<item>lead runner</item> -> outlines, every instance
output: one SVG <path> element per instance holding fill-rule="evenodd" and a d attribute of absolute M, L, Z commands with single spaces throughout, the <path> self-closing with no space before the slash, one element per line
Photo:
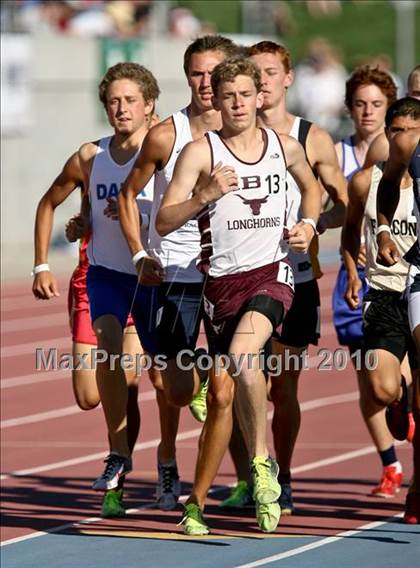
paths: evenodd
<path fill-rule="evenodd" d="M 201 237 L 201 255 L 199 267 L 206 275 L 204 304 L 210 327 L 209 348 L 211 355 L 228 354 L 230 358 L 229 372 L 213 370 L 210 374 L 208 414 L 202 435 L 192 494 L 186 502 L 182 523 L 186 534 L 193 535 L 207 534 L 209 530 L 202 516 L 205 498 L 227 448 L 232 430 L 232 402 L 236 385 L 235 402 L 241 427 L 250 457 L 258 524 L 265 533 L 274 531 L 279 521 L 280 509 L 277 501 L 281 491 L 277 478 L 278 464 L 269 457 L 266 442 L 266 424 L 267 404 L 265 379 L 256 356 L 280 325 L 291 304 L 293 296 L 293 274 L 286 260 L 287 242 L 297 252 L 305 252 L 315 232 L 320 210 L 320 188 L 306 160 L 303 149 L 296 140 L 271 130 L 256 127 L 256 113 L 263 101 L 260 72 L 252 61 L 241 57 L 218 64 L 212 75 L 213 105 L 222 112 L 222 130 L 209 132 L 202 138 L 187 145 L 178 160 L 174 175 L 157 216 L 156 227 L 160 234 L 167 234 L 198 214 Z M 286 170 L 293 175 L 302 193 L 303 220 L 288 231 L 287 226 Z M 242 356 L 247 363 L 241 366 L 235 364 Z"/>

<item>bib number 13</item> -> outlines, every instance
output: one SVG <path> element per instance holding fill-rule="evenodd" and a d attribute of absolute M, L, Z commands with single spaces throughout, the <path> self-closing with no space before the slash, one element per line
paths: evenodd
<path fill-rule="evenodd" d="M 293 272 L 292 268 L 286 263 L 281 261 L 280 260 L 279 267 L 277 278 L 277 281 L 283 284 L 285 284 L 289 286 L 293 291 L 294 289 L 294 279 Z"/>

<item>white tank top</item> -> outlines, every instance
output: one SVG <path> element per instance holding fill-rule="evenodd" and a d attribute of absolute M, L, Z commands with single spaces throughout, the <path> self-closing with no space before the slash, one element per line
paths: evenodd
<path fill-rule="evenodd" d="M 109 148 L 112 136 L 100 140 L 93 163 L 89 183 L 89 194 L 91 209 L 91 237 L 87 250 L 90 265 L 98 265 L 124 273 L 137 274 L 131 260 L 131 253 L 118 221 L 109 218 L 104 215 L 104 209 L 108 206 L 107 197 L 117 198 L 122 185 L 132 168 L 140 150 L 127 162 L 121 166 L 113 160 Z M 145 188 L 138 196 L 138 202 L 141 206 L 142 213 L 147 213 L 147 208 L 151 209 L 152 189 L 152 181 Z M 143 229 L 142 234 L 143 245 L 147 243 L 147 230 Z"/>
<path fill-rule="evenodd" d="M 165 270 L 165 281 L 188 283 L 201 282 L 203 277 L 196 267 L 197 259 L 200 252 L 200 237 L 197 220 L 193 219 L 174 231 L 162 238 L 155 229 L 155 220 L 163 197 L 172 178 L 175 164 L 179 154 L 185 145 L 193 140 L 186 108 L 172 115 L 175 131 L 175 141 L 170 158 L 164 168 L 155 173 L 154 192 L 149 234 L 149 252 L 159 259 Z"/>
<path fill-rule="evenodd" d="M 261 128 L 265 141 L 264 149 L 260 159 L 254 163 L 247 163 L 237 158 L 225 144 L 217 132 L 207 132 L 207 136 L 212 155 L 212 166 L 219 162 L 234 167 L 239 179 L 239 189 L 224 196 L 207 207 L 199 216 L 199 224 L 201 235 L 201 244 L 200 269 L 214 277 L 247 271 L 279 261 L 287 255 L 287 245 L 283 239 L 287 209 L 286 182 L 286 167 L 283 150 L 279 138 L 273 130 Z"/>
<path fill-rule="evenodd" d="M 350 181 L 352 177 L 355 173 L 361 169 L 361 166 L 358 161 L 355 153 L 353 137 L 350 136 L 345 138 L 341 141 L 342 151 L 342 162 L 341 169 L 347 181 Z"/>
<path fill-rule="evenodd" d="M 297 284 L 310 281 L 314 279 L 314 275 L 311 260 L 309 253 L 301 254 L 289 250 L 288 255 L 288 259 L 292 267 L 294 275 L 294 282 Z M 287 190 L 288 204 L 287 225 L 289 229 L 299 221 L 302 217 L 300 209 L 301 201 L 301 193 L 296 182 L 291 174 L 287 171 Z M 289 135 L 299 141 L 299 129 L 301 118 L 296 116 Z"/>
<path fill-rule="evenodd" d="M 396 245 L 401 256 L 401 260 L 391 267 L 382 266 L 376 262 L 378 249 L 376 241 L 377 214 L 376 205 L 377 190 L 382 174 L 380 167 L 374 166 L 372 174 L 371 183 L 366 202 L 364 214 L 367 257 L 365 273 L 369 286 L 378 290 L 401 292 L 405 289 L 409 265 L 402 257 L 413 245 L 416 241 L 416 219 L 413 211 L 414 203 L 412 184 L 407 188 L 401 190 L 399 203 L 394 215 L 391 225 L 392 238 Z"/>

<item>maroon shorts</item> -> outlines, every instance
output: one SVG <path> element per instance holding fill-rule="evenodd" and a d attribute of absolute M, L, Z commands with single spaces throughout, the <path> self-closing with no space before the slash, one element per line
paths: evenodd
<path fill-rule="evenodd" d="M 292 303 L 293 297 L 293 280 L 292 269 L 286 262 L 282 261 L 267 265 L 248 271 L 214 278 L 210 276 L 206 282 L 204 290 L 204 307 L 209 333 L 209 353 L 226 353 L 238 324 L 243 314 L 249 311 L 255 311 L 263 314 L 270 320 L 273 326 L 273 333 L 280 333 L 283 320 Z"/>
<path fill-rule="evenodd" d="M 87 262 L 78 265 L 74 271 L 70 280 L 68 296 L 68 309 L 70 326 L 73 342 L 82 343 L 97 346 L 97 341 L 96 336 L 92 327 L 89 309 L 89 303 L 86 284 L 86 277 L 89 264 Z M 127 327 L 135 324 L 130 313 L 127 322 Z"/>

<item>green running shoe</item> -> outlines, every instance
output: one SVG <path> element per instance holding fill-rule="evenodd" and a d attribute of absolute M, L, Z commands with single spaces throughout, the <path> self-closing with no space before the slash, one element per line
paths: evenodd
<path fill-rule="evenodd" d="M 205 422 L 207 415 L 207 396 L 208 390 L 209 380 L 208 378 L 202 382 L 198 391 L 191 401 L 189 405 L 190 410 L 195 419 L 203 424 Z"/>
<path fill-rule="evenodd" d="M 256 503 L 256 517 L 258 525 L 261 530 L 266 533 L 270 533 L 275 531 L 278 525 L 281 514 L 280 506 L 277 501 L 272 503 L 266 504 Z"/>
<path fill-rule="evenodd" d="M 254 501 L 252 495 L 252 490 L 250 485 L 245 481 L 241 480 L 233 487 L 231 489 L 230 495 L 223 501 L 219 504 L 219 508 L 232 509 L 240 509 L 252 506 L 254 506 Z"/>
<path fill-rule="evenodd" d="M 255 502 L 261 504 L 271 504 L 279 499 L 281 492 L 281 488 L 277 478 L 279 469 L 276 461 L 269 457 L 256 456 L 251 463 L 251 470 L 254 488 L 253 495 Z"/>
<path fill-rule="evenodd" d="M 122 504 L 123 488 L 118 490 L 111 490 L 105 493 L 102 504 L 102 508 L 101 515 L 103 518 L 122 517 L 126 516 L 126 512 Z"/>
<path fill-rule="evenodd" d="M 206 535 L 210 533 L 209 529 L 205 523 L 202 514 L 201 510 L 197 504 L 193 503 L 188 504 L 184 505 L 184 515 L 181 521 L 178 526 L 182 525 L 183 527 L 184 534 L 192 536 L 197 536 Z"/>

